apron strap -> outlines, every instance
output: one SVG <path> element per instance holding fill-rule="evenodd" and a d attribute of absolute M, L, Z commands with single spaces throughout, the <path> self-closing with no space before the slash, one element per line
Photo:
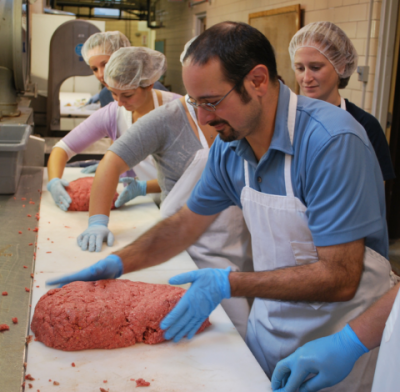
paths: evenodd
<path fill-rule="evenodd" d="M 209 147 L 205 137 L 201 129 L 198 124 L 197 117 L 194 108 L 190 105 L 186 103 L 187 99 L 188 99 L 188 95 L 185 96 L 185 101 L 186 107 L 187 107 L 192 119 L 194 122 L 197 128 L 199 134 L 199 138 L 202 145 L 204 149 L 209 149 Z"/>
<path fill-rule="evenodd" d="M 285 182 L 286 192 L 286 196 L 290 197 L 294 196 L 292 184 L 291 179 L 291 168 L 292 156 L 286 153 L 285 157 L 284 170 Z"/>
<path fill-rule="evenodd" d="M 293 142 L 295 127 L 295 123 L 297 108 L 297 95 L 290 90 L 290 96 L 288 116 L 288 128 L 289 136 L 292 146 Z M 284 168 L 284 172 L 286 192 L 287 196 L 294 196 L 293 188 L 291 178 L 291 168 L 292 156 L 286 153 L 285 157 Z M 248 163 L 245 159 L 244 162 L 245 186 L 249 187 L 249 174 Z"/>
<path fill-rule="evenodd" d="M 340 107 L 341 109 L 346 110 L 346 103 L 343 97 L 341 97 L 341 103 Z"/>
<path fill-rule="evenodd" d="M 248 187 L 249 187 L 249 174 L 248 163 L 245 159 L 244 162 L 244 166 L 245 182 L 245 186 Z"/>
<path fill-rule="evenodd" d="M 295 129 L 295 125 L 297 106 L 297 95 L 291 91 L 290 92 L 290 96 L 288 112 L 288 118 L 287 123 L 290 141 L 292 146 L 293 145 L 294 133 Z"/>
<path fill-rule="evenodd" d="M 123 135 L 132 124 L 132 113 L 131 111 L 127 111 L 124 106 L 119 106 L 117 107 L 116 116 L 117 123 L 116 130 L 116 136 L 115 134 L 116 139 Z"/>
<path fill-rule="evenodd" d="M 152 93 L 154 106 L 155 109 L 159 107 L 159 103 L 158 98 L 156 92 L 156 90 L 152 89 Z"/>
<path fill-rule="evenodd" d="M 290 90 L 290 97 L 288 113 L 288 121 L 287 123 L 289 136 L 291 144 L 293 145 L 294 134 L 295 130 L 295 124 L 297 108 L 297 95 Z M 284 172 L 286 192 L 287 196 L 293 197 L 294 195 L 291 177 L 291 170 L 292 156 L 286 153 L 285 158 L 285 163 Z"/>

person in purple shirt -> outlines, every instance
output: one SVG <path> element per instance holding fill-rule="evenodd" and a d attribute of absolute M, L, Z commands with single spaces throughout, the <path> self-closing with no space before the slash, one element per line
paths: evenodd
<path fill-rule="evenodd" d="M 82 52 L 84 58 L 89 62 L 94 73 L 99 80 L 106 84 L 114 97 L 115 101 L 95 112 L 54 146 L 48 162 L 48 175 L 49 181 L 47 187 L 56 203 L 62 210 L 67 211 L 71 201 L 70 197 L 64 188 L 69 183 L 61 178 L 67 161 L 103 137 L 108 137 L 113 140 L 117 139 L 137 120 L 154 109 L 179 97 L 177 94 L 153 89 L 153 84 L 166 72 L 166 57 L 161 53 L 147 48 L 133 47 L 123 47 L 114 52 L 110 57 L 106 53 L 117 47 L 121 38 L 119 34 L 113 33 L 100 33 L 95 35 L 103 34 L 88 46 L 87 43 L 93 36 L 85 43 Z M 157 180 L 157 172 L 153 158 L 149 156 L 135 168 L 124 174 L 124 182 L 135 186 L 135 196 L 160 192 Z M 95 171 L 97 164 L 85 170 L 86 173 Z M 104 73 L 98 63 L 102 64 L 108 58 Z M 133 179 L 137 176 L 139 180 Z"/>

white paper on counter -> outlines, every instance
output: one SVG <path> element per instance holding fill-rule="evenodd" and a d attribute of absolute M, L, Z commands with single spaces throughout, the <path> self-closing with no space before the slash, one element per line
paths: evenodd
<path fill-rule="evenodd" d="M 66 352 L 49 348 L 40 342 L 32 341 L 28 346 L 28 353 L 26 374 L 31 374 L 35 381 L 25 381 L 33 385 L 32 391 L 49 392 L 63 391 L 86 392 L 99 391 L 101 387 L 110 392 L 133 392 L 137 384 L 129 379 L 143 378 L 152 384 L 143 391 L 161 391 L 165 392 L 180 391 L 219 391 L 240 392 L 247 391 L 262 392 L 271 391 L 270 382 L 220 305 L 219 305 L 209 318 L 213 325 L 191 340 L 185 339 L 178 343 L 166 342 L 155 345 L 138 344 L 125 348 L 109 350 L 87 350 L 75 352 Z M 45 180 L 40 212 L 39 232 L 36 264 L 32 288 L 32 316 L 37 302 L 51 287 L 45 286 L 45 280 L 89 266 L 119 248 L 129 243 L 161 219 L 158 209 L 153 202 L 145 198 L 135 198 L 126 208 L 112 211 L 109 226 L 116 236 L 116 244 L 110 248 L 103 244 L 102 252 L 83 252 L 76 244 L 76 238 L 87 226 L 88 214 L 82 212 L 64 213 L 54 203 L 49 192 L 45 191 Z M 197 268 L 188 253 L 184 252 L 165 263 L 143 270 L 124 275 L 120 278 L 151 283 L 167 284 L 170 277 Z M 67 168 L 63 177 L 69 181 L 82 176 L 79 169 Z M 54 386 L 53 381 L 59 382 L 60 386 Z M 72 361 L 76 366 L 72 367 Z"/>

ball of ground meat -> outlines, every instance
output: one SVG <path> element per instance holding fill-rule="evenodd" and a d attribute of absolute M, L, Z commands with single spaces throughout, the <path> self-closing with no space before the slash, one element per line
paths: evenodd
<path fill-rule="evenodd" d="M 84 177 L 70 182 L 68 187 L 66 187 L 66 190 L 71 197 L 72 201 L 68 209 L 70 211 L 89 211 L 90 194 L 94 179 L 94 177 Z M 115 208 L 114 204 L 118 197 L 118 193 L 116 192 L 113 199 L 111 209 Z"/>

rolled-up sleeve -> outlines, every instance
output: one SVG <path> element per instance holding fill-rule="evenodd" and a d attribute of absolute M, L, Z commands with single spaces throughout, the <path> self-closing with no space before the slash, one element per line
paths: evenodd
<path fill-rule="evenodd" d="M 222 164 L 221 163 L 222 158 L 223 142 L 218 139 L 214 143 L 210 151 L 207 163 L 200 179 L 193 190 L 191 195 L 187 203 L 188 208 L 192 211 L 200 215 L 214 215 L 235 204 L 227 191 L 227 179 L 229 179 L 229 175 L 224 175 L 226 171 L 230 172 L 229 163 L 227 168 L 226 163 Z"/>
<path fill-rule="evenodd" d="M 81 152 L 97 141 L 108 136 L 114 141 L 116 137 L 116 115 L 117 103 L 114 102 L 98 110 L 92 114 L 84 121 L 76 127 L 63 138 L 61 143 L 57 143 L 56 147 L 63 148 L 67 153 L 70 159 L 74 155 Z"/>

